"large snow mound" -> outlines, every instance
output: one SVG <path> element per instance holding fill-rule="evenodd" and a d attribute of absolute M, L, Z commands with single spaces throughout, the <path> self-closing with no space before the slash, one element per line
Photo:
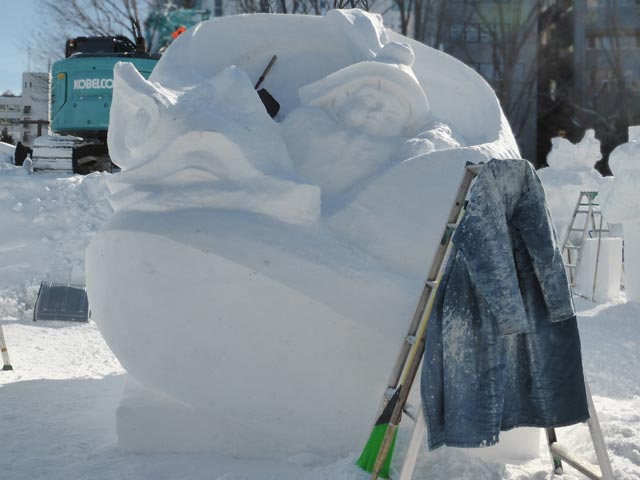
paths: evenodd
<path fill-rule="evenodd" d="M 380 16 L 349 10 L 331 12 L 325 17 L 259 14 L 225 17 L 205 22 L 184 33 L 165 53 L 147 82 L 129 64 L 116 65 L 109 145 L 114 160 L 124 170 L 109 179 L 115 213 L 91 242 L 87 252 L 87 284 L 93 315 L 110 347 L 131 376 L 117 415 L 119 445 L 126 449 L 178 451 L 211 450 L 236 456 L 280 457 L 309 452 L 332 456 L 354 451 L 366 440 L 389 371 L 410 318 L 467 162 L 519 157 L 513 136 L 493 92 L 477 74 L 453 58 L 384 29 Z M 274 121 L 267 115 L 253 86 L 274 53 L 278 59 L 263 85 L 283 106 Z"/>

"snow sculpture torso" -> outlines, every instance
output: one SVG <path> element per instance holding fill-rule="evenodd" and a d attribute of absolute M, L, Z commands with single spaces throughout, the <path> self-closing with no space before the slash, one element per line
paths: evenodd
<path fill-rule="evenodd" d="M 113 159 L 124 170 L 110 178 L 115 214 L 91 243 L 87 253 L 87 282 L 93 317 L 130 377 L 117 417 L 120 448 L 143 451 L 181 451 L 210 450 L 238 456 L 279 457 L 305 452 L 332 456 L 356 450 L 365 439 L 395 353 L 388 342 L 405 331 L 466 162 L 518 156 L 515 141 L 490 88 L 474 72 L 448 56 L 385 30 L 379 16 L 349 10 L 331 12 L 325 17 L 285 15 L 247 15 L 214 19 L 186 32 L 168 49 L 147 82 L 126 64 L 116 67 L 109 144 Z M 409 67 L 411 47 L 415 55 L 413 86 L 417 95 L 430 95 L 422 106 L 379 93 L 378 84 L 352 86 L 360 102 L 384 101 L 372 109 L 384 113 L 384 122 L 363 119 L 364 108 L 350 108 L 347 99 L 335 97 L 335 109 L 315 103 L 333 74 L 355 64 L 389 61 Z M 275 52 L 279 59 L 263 85 L 282 104 L 275 122 L 266 114 L 252 85 Z M 399 88 L 389 72 L 378 76 L 382 88 Z"/>

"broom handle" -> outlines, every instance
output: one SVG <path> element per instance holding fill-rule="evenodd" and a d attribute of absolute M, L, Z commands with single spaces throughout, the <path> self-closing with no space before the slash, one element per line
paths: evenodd
<path fill-rule="evenodd" d="M 277 55 L 273 55 L 269 63 L 260 77 L 254 88 L 257 90 L 264 80 L 266 76 L 269 72 L 273 65 L 277 59 Z"/>

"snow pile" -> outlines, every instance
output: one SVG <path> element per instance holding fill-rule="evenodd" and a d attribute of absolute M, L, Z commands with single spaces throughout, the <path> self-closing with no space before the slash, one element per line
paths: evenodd
<path fill-rule="evenodd" d="M 386 30 L 378 16 L 355 10 L 330 12 L 326 17 L 283 15 L 247 15 L 210 20 L 186 32 L 168 49 L 147 82 L 129 64 L 116 67 L 109 144 L 114 161 L 124 169 L 108 181 L 115 213 L 91 243 L 87 252 L 87 284 L 93 315 L 109 345 L 130 375 L 117 416 L 119 446 L 138 451 L 180 451 L 211 450 L 228 455 L 278 458 L 309 453 L 333 456 L 357 450 L 366 439 L 399 341 L 407 327 L 466 163 L 519 156 L 514 139 L 491 89 L 477 74 L 452 58 Z M 274 53 L 279 57 L 263 85 L 283 106 L 275 122 L 267 115 L 252 86 Z"/>
<path fill-rule="evenodd" d="M 602 177 L 594 168 L 594 164 L 602 158 L 600 147 L 600 141 L 596 139 L 594 130 L 588 129 L 580 142 L 573 144 L 565 138 L 558 137 L 552 138 L 552 149 L 547 157 L 548 168 L 540 169 L 538 173 L 543 183 L 545 189 L 557 232 L 561 240 L 563 239 L 581 191 L 597 191 Z"/>
<path fill-rule="evenodd" d="M 27 309 L 32 308 L 41 281 L 67 282 L 84 284 L 84 253 L 89 241 L 102 222 L 111 215 L 112 211 L 107 199 L 108 191 L 103 183 L 104 175 L 91 175 L 86 177 L 70 176 L 60 178 L 47 174 L 29 176 L 24 168 L 12 165 L 0 164 L 0 225 L 11 226 L 11 235 L 7 234 L 0 247 L 0 317 L 5 316 L 19 317 Z"/>
<path fill-rule="evenodd" d="M 617 147 L 610 155 L 609 164 L 614 174 L 613 178 L 609 178 L 601 185 L 600 194 L 603 213 L 607 221 L 614 223 L 622 223 L 624 232 L 624 252 L 625 264 L 635 265 L 640 259 L 640 197 L 638 193 L 640 185 L 640 126 L 630 126 L 629 131 L 629 142 Z M 625 273 L 625 288 L 628 300 L 640 301 L 640 272 L 626 268 Z"/>

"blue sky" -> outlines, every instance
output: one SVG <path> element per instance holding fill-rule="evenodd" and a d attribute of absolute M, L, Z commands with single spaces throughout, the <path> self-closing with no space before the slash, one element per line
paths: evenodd
<path fill-rule="evenodd" d="M 10 89 L 15 95 L 21 93 L 22 72 L 28 70 L 28 56 L 27 47 L 23 45 L 29 34 L 30 29 L 37 28 L 35 14 L 36 0 L 0 0 L 0 5 L 2 12 L 0 18 L 0 93 Z"/>

